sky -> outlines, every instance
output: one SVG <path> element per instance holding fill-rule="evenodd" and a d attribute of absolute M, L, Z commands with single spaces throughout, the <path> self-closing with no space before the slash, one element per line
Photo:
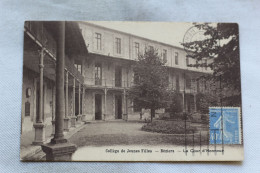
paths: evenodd
<path fill-rule="evenodd" d="M 117 30 L 143 37 L 153 40 L 169 44 L 174 46 L 181 47 L 182 47 L 181 42 L 183 42 L 183 38 L 187 30 L 193 26 L 192 23 L 187 23 L 165 22 L 136 22 L 116 21 L 87 21 L 90 23 Z"/>

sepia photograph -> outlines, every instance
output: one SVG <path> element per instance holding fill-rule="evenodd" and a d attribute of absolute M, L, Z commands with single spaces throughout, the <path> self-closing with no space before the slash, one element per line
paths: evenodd
<path fill-rule="evenodd" d="M 21 121 L 20 160 L 28 162 L 61 161 L 172 161 L 242 161 L 244 156 L 241 87 L 239 35 L 239 25 L 235 23 L 205 23 L 110 21 L 24 21 L 24 34 Z"/>

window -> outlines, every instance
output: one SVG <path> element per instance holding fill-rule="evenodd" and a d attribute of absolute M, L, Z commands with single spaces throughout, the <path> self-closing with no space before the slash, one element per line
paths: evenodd
<path fill-rule="evenodd" d="M 95 85 L 99 85 L 103 84 L 101 83 L 102 79 L 102 75 L 101 64 L 99 63 L 98 62 L 95 66 Z"/>
<path fill-rule="evenodd" d="M 77 70 L 78 70 L 81 75 L 82 73 L 82 65 L 78 63 L 75 63 L 74 65 Z"/>
<path fill-rule="evenodd" d="M 115 68 L 115 86 L 117 87 L 121 87 L 122 85 L 122 67 L 118 66 L 116 67 Z"/>
<path fill-rule="evenodd" d="M 121 39 L 120 38 L 116 38 L 116 52 L 117 54 L 121 54 Z"/>
<path fill-rule="evenodd" d="M 189 66 L 189 57 L 186 57 L 186 66 Z"/>
<path fill-rule="evenodd" d="M 163 61 L 166 62 L 167 62 L 167 50 L 163 49 Z"/>
<path fill-rule="evenodd" d="M 196 60 L 196 67 L 198 70 L 198 64 L 199 66 L 198 61 L 198 60 Z"/>
<path fill-rule="evenodd" d="M 137 58 L 139 54 L 140 48 L 140 47 L 139 43 L 135 42 L 135 57 Z"/>
<path fill-rule="evenodd" d="M 99 33 L 95 33 L 96 44 L 96 48 L 97 50 L 101 50 L 101 34 Z"/>
<path fill-rule="evenodd" d="M 25 116 L 30 116 L 30 102 L 27 101 L 25 104 Z"/>
<path fill-rule="evenodd" d="M 178 65 L 178 52 L 175 52 L 175 64 Z"/>

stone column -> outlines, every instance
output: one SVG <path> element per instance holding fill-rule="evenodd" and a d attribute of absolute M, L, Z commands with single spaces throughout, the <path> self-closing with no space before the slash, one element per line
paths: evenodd
<path fill-rule="evenodd" d="M 126 122 L 128 119 L 128 99 L 126 95 Z"/>
<path fill-rule="evenodd" d="M 105 88 L 104 91 L 104 121 L 105 121 L 107 117 L 106 118 L 107 114 L 107 88 Z"/>
<path fill-rule="evenodd" d="M 46 154 L 46 160 L 49 161 L 70 161 L 71 159 L 72 153 L 74 153 L 76 149 L 76 145 L 68 143 L 63 134 L 63 126 L 65 109 L 64 104 L 64 70 L 65 60 L 64 62 L 65 56 L 65 22 L 57 22 L 58 26 L 56 27 L 58 28 L 57 35 L 57 44 L 56 77 L 56 106 L 55 127 L 55 132 L 54 137 L 49 144 L 45 145 L 42 145 L 42 149 Z"/>
<path fill-rule="evenodd" d="M 77 117 L 75 115 L 75 85 L 76 81 L 75 80 L 75 76 L 73 79 L 73 90 L 72 99 L 73 111 L 71 119 L 71 127 L 76 127 L 76 119 Z"/>
<path fill-rule="evenodd" d="M 66 70 L 65 79 L 65 111 L 64 126 L 64 131 L 69 131 L 69 124 L 70 120 L 69 122 L 70 118 L 68 116 L 68 82 L 69 84 L 68 79 L 69 73 L 68 75 L 68 70 Z"/>
<path fill-rule="evenodd" d="M 54 86 L 52 90 L 52 132 L 51 136 L 54 136 L 55 132 L 55 95 L 56 87 Z"/>
<path fill-rule="evenodd" d="M 185 101 L 185 92 L 182 93 L 183 97 L 183 112 L 186 112 Z"/>
<path fill-rule="evenodd" d="M 35 137 L 33 143 L 35 145 L 42 145 L 45 140 L 45 125 L 43 121 L 43 76 L 44 64 L 45 48 L 42 48 L 41 53 L 40 51 L 39 69 L 40 72 L 39 77 L 40 78 L 39 85 L 40 85 L 39 88 L 39 111 L 38 115 L 36 117 L 36 121 L 33 126 L 34 126 L 35 130 Z"/>
<path fill-rule="evenodd" d="M 123 117 L 124 115 L 124 120 L 128 121 L 126 120 L 128 120 L 127 109 L 127 104 L 126 95 L 126 91 L 124 88 L 123 97 L 124 103 L 125 109 L 124 107 L 124 112 Z"/>
<path fill-rule="evenodd" d="M 66 142 L 66 139 L 64 139 L 63 129 L 64 121 L 65 107 L 64 102 L 65 104 L 64 95 L 64 77 L 65 57 L 65 23 L 60 21 L 58 26 L 59 28 L 58 34 L 58 38 L 56 64 L 56 109 L 55 128 L 55 133 L 54 137 L 51 141 L 51 143 L 57 144 L 58 143 L 62 143 Z"/>
<path fill-rule="evenodd" d="M 81 85 L 79 81 L 78 95 L 78 112 L 77 119 L 79 124 L 81 121 L 81 116 L 82 118 L 81 113 Z"/>
<path fill-rule="evenodd" d="M 84 105 L 85 103 L 85 89 L 83 85 L 82 101 L 82 121 L 86 121 L 85 107 Z"/>
<path fill-rule="evenodd" d="M 194 112 L 197 112 L 197 105 L 196 98 L 196 94 L 194 94 Z"/>

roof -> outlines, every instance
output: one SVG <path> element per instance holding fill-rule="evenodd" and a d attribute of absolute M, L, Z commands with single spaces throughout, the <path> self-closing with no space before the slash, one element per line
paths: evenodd
<path fill-rule="evenodd" d="M 66 54 L 70 56 L 85 55 L 88 53 L 87 47 L 85 44 L 85 42 L 82 34 L 78 24 L 77 22 L 67 21 L 65 23 L 65 50 Z M 45 21 L 43 23 L 46 28 L 51 31 L 50 34 L 51 32 L 53 36 L 57 41 L 57 21 Z"/>
<path fill-rule="evenodd" d="M 83 56 L 87 54 L 88 52 L 87 47 L 84 40 L 83 36 L 77 22 L 68 22 L 67 20 L 66 25 L 66 32 L 65 36 L 66 42 L 65 46 L 66 54 L 74 56 L 75 55 L 83 55 Z"/>

